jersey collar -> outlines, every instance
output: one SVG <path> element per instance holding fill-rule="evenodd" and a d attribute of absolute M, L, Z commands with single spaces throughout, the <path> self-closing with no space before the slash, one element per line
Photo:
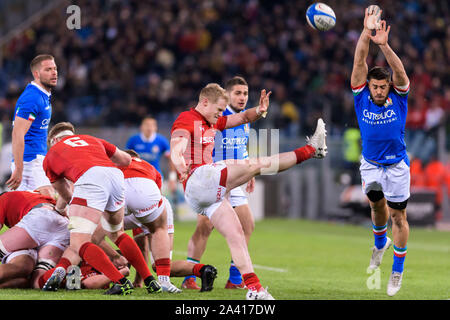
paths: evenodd
<path fill-rule="evenodd" d="M 40 85 L 33 81 L 31 81 L 31 84 L 35 86 L 41 91 L 47 95 L 49 98 L 51 95 L 51 93 L 46 90 L 40 86 Z"/>
<path fill-rule="evenodd" d="M 156 139 L 156 133 L 154 133 L 147 139 L 141 132 L 140 136 L 143 142 L 151 143 L 152 142 Z"/>

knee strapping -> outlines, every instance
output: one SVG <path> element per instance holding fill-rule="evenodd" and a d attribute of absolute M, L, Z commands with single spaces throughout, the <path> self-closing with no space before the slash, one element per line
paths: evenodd
<path fill-rule="evenodd" d="M 391 208 L 397 210 L 403 210 L 405 209 L 407 205 L 408 199 L 402 202 L 395 202 L 387 201 L 387 205 Z"/>
<path fill-rule="evenodd" d="M 372 190 L 367 193 L 367 196 L 371 202 L 376 202 L 384 198 L 384 193 L 381 191 L 376 191 Z"/>
<path fill-rule="evenodd" d="M 76 216 L 70 216 L 69 219 L 69 223 L 68 228 L 70 232 L 77 233 L 81 233 L 88 234 L 92 235 L 96 229 L 97 228 L 97 224 L 88 219 L 82 217 Z"/>
<path fill-rule="evenodd" d="M 120 223 L 116 225 L 111 224 L 103 217 L 101 217 L 101 224 L 103 229 L 108 232 L 112 233 L 120 231 L 122 227 L 123 223 L 123 221 Z"/>

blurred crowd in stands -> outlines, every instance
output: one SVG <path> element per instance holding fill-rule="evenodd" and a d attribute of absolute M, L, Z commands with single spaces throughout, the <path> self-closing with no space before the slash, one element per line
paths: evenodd
<path fill-rule="evenodd" d="M 261 128 L 279 128 L 284 137 L 302 137 L 313 130 L 315 120 L 319 115 L 327 119 L 327 127 L 331 136 L 342 135 L 356 124 L 352 95 L 349 84 L 355 46 L 362 29 L 364 10 L 372 2 L 360 0 L 331 0 L 323 1 L 334 9 L 338 22 L 331 31 L 321 33 L 310 28 L 305 21 L 305 11 L 312 1 L 296 0 L 277 1 L 263 0 L 101 0 L 96 1 L 79 0 L 70 2 L 81 8 L 81 30 L 69 30 L 66 26 L 66 4 L 50 12 L 3 48 L 3 60 L 0 66 L 0 116 L 3 121 L 10 121 L 17 97 L 31 79 L 28 64 L 37 53 L 49 53 L 55 56 L 59 71 L 59 84 L 52 96 L 52 123 L 67 119 L 76 125 L 91 126 L 137 126 L 144 115 L 153 113 L 162 125 L 169 125 L 182 110 L 194 105 L 200 88 L 209 82 L 221 83 L 235 75 L 243 75 L 250 85 L 250 106 L 257 104 L 260 89 L 265 88 L 273 91 L 269 116 L 256 125 Z M 450 111 L 450 3 L 446 0 L 431 1 L 423 0 L 389 1 L 381 0 L 376 2 L 383 10 L 382 16 L 391 27 L 389 43 L 402 60 L 411 81 L 406 138 L 411 155 L 426 164 L 435 160 L 437 128 L 446 126 L 447 137 L 450 130 L 446 120 Z M 384 58 L 376 46 L 372 45 L 368 61 L 369 66 L 386 65 Z"/>

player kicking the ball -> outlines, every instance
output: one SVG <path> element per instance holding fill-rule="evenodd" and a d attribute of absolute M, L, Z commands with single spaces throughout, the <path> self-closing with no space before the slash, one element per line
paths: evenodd
<path fill-rule="evenodd" d="M 405 124 L 407 112 L 407 101 L 410 83 L 401 61 L 388 44 L 388 38 L 390 27 L 386 27 L 386 21 L 380 21 L 381 10 L 376 6 L 370 6 L 365 10 L 364 28 L 356 46 L 353 69 L 351 77 L 351 85 L 354 96 L 355 109 L 359 124 L 362 140 L 362 157 L 360 169 L 363 190 L 369 199 L 375 242 L 369 268 L 374 269 L 380 266 L 384 252 L 391 246 L 392 242 L 386 235 L 388 219 L 390 215 L 392 222 L 394 258 L 392 270 L 387 289 L 387 294 L 392 297 L 400 290 L 401 286 L 409 232 L 409 227 L 406 217 L 406 211 L 407 201 L 410 195 L 410 176 L 409 161 L 404 140 Z M 366 60 L 369 50 L 370 41 L 378 45 L 392 70 L 392 83 L 390 72 L 386 68 L 374 67 L 369 72 Z M 372 35 L 372 29 L 376 29 L 375 35 Z"/>
<path fill-rule="evenodd" d="M 268 110 L 270 93 L 262 90 L 258 106 L 239 113 L 226 116 L 221 116 L 229 101 L 227 92 L 217 84 L 213 83 L 203 88 L 200 93 L 197 106 L 180 114 L 173 124 L 171 136 L 171 156 L 185 190 L 185 198 L 194 211 L 208 217 L 213 225 L 225 238 L 230 249 L 232 259 L 242 275 L 245 284 L 248 289 L 246 298 L 253 300 L 273 300 L 271 294 L 263 288 L 257 276 L 254 272 L 241 223 L 227 198 L 231 190 L 249 181 L 255 176 L 266 173 L 274 173 L 286 170 L 312 157 L 322 158 L 326 155 L 325 132 L 325 124 L 319 119 L 316 131 L 306 145 L 293 151 L 270 156 L 253 159 L 237 160 L 232 159 L 213 163 L 212 156 L 216 131 L 221 131 L 225 129 L 256 121 Z"/>

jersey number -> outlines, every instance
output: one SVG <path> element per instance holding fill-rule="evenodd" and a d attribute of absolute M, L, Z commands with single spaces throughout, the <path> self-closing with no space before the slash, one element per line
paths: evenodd
<path fill-rule="evenodd" d="M 72 137 L 74 138 L 69 138 L 63 141 L 66 144 L 72 147 L 81 147 L 90 145 L 86 142 L 87 141 L 82 140 L 78 137 Z"/>

